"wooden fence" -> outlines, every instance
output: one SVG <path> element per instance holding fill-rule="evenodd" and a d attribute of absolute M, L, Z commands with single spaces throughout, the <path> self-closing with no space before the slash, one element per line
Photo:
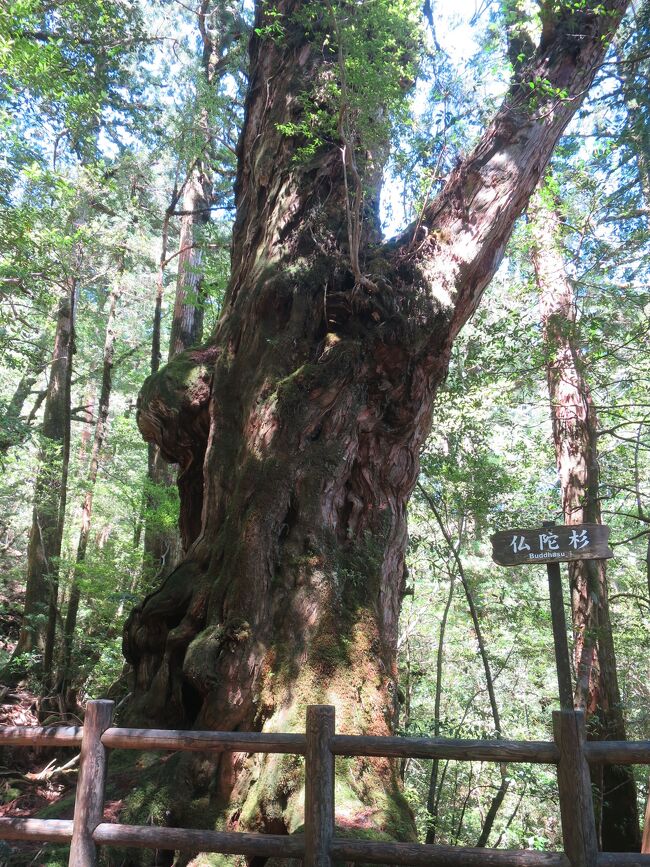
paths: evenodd
<path fill-rule="evenodd" d="M 307 708 L 306 734 L 180 731 L 112 727 L 113 701 L 89 701 L 83 727 L 0 727 L 0 745 L 22 746 L 80 747 L 80 764 L 73 820 L 0 819 L 0 839 L 70 842 L 69 867 L 94 867 L 97 863 L 97 846 L 106 845 L 300 859 L 308 867 L 330 867 L 333 861 L 438 867 L 606 867 L 650 867 L 650 855 L 598 853 L 589 772 L 589 764 L 650 764 L 650 742 L 586 741 L 583 713 L 563 710 L 553 714 L 554 741 L 465 740 L 336 735 L 334 707 L 314 705 Z M 564 852 L 519 851 L 346 839 L 335 835 L 335 756 L 365 756 L 556 764 L 564 846 Z M 303 835 L 274 835 L 117 824 L 102 822 L 109 748 L 151 750 L 222 751 L 295 754 L 305 756 L 305 818 Z"/>

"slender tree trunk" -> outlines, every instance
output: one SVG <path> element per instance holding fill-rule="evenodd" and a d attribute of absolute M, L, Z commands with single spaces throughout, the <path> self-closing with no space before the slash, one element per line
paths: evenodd
<path fill-rule="evenodd" d="M 558 138 L 581 101 L 602 58 L 607 35 L 627 4 L 610 0 L 601 10 L 555 13 L 544 40 L 475 149 L 451 175 L 443 192 L 402 237 L 382 246 L 376 212 L 384 142 L 365 156 L 363 224 L 349 233 L 350 200 L 340 142 L 325 144 L 303 161 L 295 159 L 298 140 L 285 134 L 304 122 L 305 93 L 327 101 L 339 59 L 324 52 L 324 17 L 315 16 L 308 29 L 298 13 L 315 9 L 314 4 L 280 0 L 272 7 L 258 2 L 250 53 L 249 90 L 239 156 L 231 279 L 220 321 L 208 347 L 180 354 L 142 386 L 138 419 L 141 431 L 185 471 L 205 446 L 203 498 L 182 497 L 184 519 L 201 527 L 182 564 L 133 611 L 125 627 L 124 649 L 136 672 L 130 718 L 205 728 L 263 730 L 303 729 L 306 703 L 336 703 L 340 730 L 390 734 L 397 718 L 396 651 L 399 610 L 405 577 L 406 506 L 418 473 L 418 456 L 429 429 L 433 396 L 445 377 L 452 341 L 475 307 L 499 263 L 513 227 L 538 182 Z M 207 785 L 226 822 L 245 828 L 293 832 L 303 824 L 300 763 L 285 757 L 254 758 L 225 754 L 179 771 L 171 820 L 179 821 L 195 790 Z M 341 802 L 349 826 L 370 824 L 395 838 L 413 838 L 415 826 L 400 791 L 397 764 L 379 759 L 338 765 Z M 533 108 L 528 82 L 542 79 L 568 92 L 567 100 L 543 95 Z M 282 40 L 266 37 L 278 14 L 283 24 Z M 358 240 L 358 274 L 351 261 L 350 237 Z"/>
<path fill-rule="evenodd" d="M 543 191 L 535 200 L 533 263 L 540 295 L 540 308 L 547 350 L 547 377 L 557 464 L 560 479 L 564 520 L 567 524 L 601 523 L 597 443 L 598 421 L 580 353 L 576 319 L 576 299 L 572 283 L 567 274 L 561 247 L 561 222 L 556 208 L 548 205 Z M 609 615 L 606 561 L 575 561 L 569 564 L 577 680 L 575 694 L 575 706 L 586 711 L 589 722 L 589 736 L 594 739 L 625 739 L 625 728 L 618 682 L 611 623 Z M 605 851 L 639 851 L 640 841 L 636 789 L 631 769 L 620 766 L 605 766 L 592 775 L 600 789 L 602 846 Z"/>
<path fill-rule="evenodd" d="M 200 228 L 208 222 L 212 185 L 207 172 L 198 161 L 191 167 L 180 191 L 175 191 L 165 217 L 161 257 L 154 316 L 151 369 L 153 374 L 158 370 L 161 356 L 161 312 L 165 270 L 169 260 L 167 254 L 169 221 L 175 211 L 177 203 L 181 199 L 181 216 L 175 300 L 168 355 L 168 361 L 201 342 L 203 327 L 203 316 L 200 267 L 202 258 L 199 234 Z M 196 538 L 200 529 L 200 521 L 187 526 L 181 516 L 180 538 L 177 528 L 162 530 L 150 521 L 145 528 L 145 560 L 153 566 L 159 578 L 165 577 L 175 566 L 182 555 L 182 551 Z M 201 499 L 203 486 L 202 453 L 175 478 L 175 473 L 169 466 L 161 449 L 150 442 L 148 462 L 148 477 L 151 484 L 159 489 L 177 484 L 187 495 Z M 150 505 L 155 505 L 155 496 L 151 496 Z"/>
<path fill-rule="evenodd" d="M 56 533 L 51 561 L 53 565 L 50 582 L 50 594 L 45 647 L 43 659 L 43 696 L 50 690 L 54 671 L 54 658 L 57 626 L 60 618 L 58 605 L 59 567 L 65 521 L 71 438 L 71 393 L 75 332 L 75 313 L 77 286 L 77 278 L 71 276 L 68 280 L 70 295 L 70 335 L 68 341 L 69 350 L 65 370 L 65 391 L 61 408 L 64 414 L 63 449 L 61 465 L 59 506 Z M 80 260 L 80 250 L 78 250 L 77 264 Z"/>
<path fill-rule="evenodd" d="M 169 361 L 200 343 L 203 335 L 202 279 L 200 273 L 202 254 L 200 243 L 200 230 L 209 220 L 212 185 L 207 169 L 200 162 L 192 170 L 186 182 L 183 194 L 177 284 L 168 358 Z M 201 503 L 203 496 L 203 462 L 205 451 L 203 447 L 194 456 L 192 461 L 178 472 L 176 480 L 181 498 L 186 499 L 192 498 Z M 180 546 L 177 541 L 178 560 L 182 550 L 186 550 L 199 534 L 201 528 L 200 515 L 192 522 L 186 521 L 187 513 L 181 513 L 180 518 Z"/>
<path fill-rule="evenodd" d="M 496 738 L 502 738 L 500 715 L 497 704 L 493 677 L 481 626 L 473 595 L 460 554 L 460 549 L 464 521 L 461 521 L 458 542 L 454 541 L 431 495 L 419 484 L 419 489 L 432 512 L 454 561 L 466 598 L 485 675 L 485 679 Z M 507 793 L 510 783 L 507 774 L 507 765 L 503 762 L 500 766 L 501 783 L 490 804 L 476 847 L 486 846 L 499 809 Z M 438 799 L 434 798 L 435 792 L 434 772 L 437 779 L 438 763 L 435 761 L 432 772 L 427 804 L 431 816 L 436 816 Z M 441 670 L 439 658 L 436 694 L 435 720 L 439 720 L 440 708 Z M 435 825 L 431 836 L 427 833 L 426 843 L 434 843 Z M 450 593 L 444 617 L 445 621 L 451 599 L 452 587 Z M 440 658 L 443 632 L 442 626 L 438 651 Z"/>
<path fill-rule="evenodd" d="M 440 625 L 436 658 L 436 680 L 434 702 L 434 723 L 433 736 L 438 737 L 440 732 L 443 664 L 444 646 L 447 621 L 453 599 L 455 576 L 455 572 L 450 569 L 449 578 L 449 589 Z M 439 759 L 434 759 L 432 763 L 427 796 L 427 808 L 429 819 L 425 840 L 426 844 L 434 844 L 436 839 L 439 799 L 437 798 L 439 769 Z"/>
<path fill-rule="evenodd" d="M 148 443 L 147 483 L 144 529 L 144 547 L 143 570 L 146 586 L 156 577 L 162 578 L 169 574 L 178 546 L 178 534 L 174 531 L 167 533 L 160 529 L 153 514 L 159 504 L 156 490 L 171 483 L 171 474 L 159 453 L 160 449 L 153 440 Z M 162 356 L 161 337 L 163 295 L 168 256 L 169 231 L 170 221 L 182 192 L 175 188 L 163 219 L 161 248 L 154 306 L 150 367 L 152 375 L 159 370 Z"/>
<path fill-rule="evenodd" d="M 89 449 L 93 434 L 93 422 L 95 418 L 97 393 L 96 395 L 96 383 L 91 379 L 87 386 L 84 399 L 83 410 L 86 416 L 85 420 L 82 427 L 78 457 L 79 464 L 85 463 Z"/>
<path fill-rule="evenodd" d="M 10 448 L 23 442 L 29 429 L 27 420 L 23 419 L 22 415 L 23 407 L 44 367 L 43 357 L 47 351 L 47 335 L 43 332 L 36 341 L 35 351 L 28 360 L 27 367 L 20 380 L 4 412 L 3 427 L 0 437 L 0 456 L 5 455 Z"/>
<path fill-rule="evenodd" d="M 20 663 L 20 655 L 34 652 L 42 654 L 40 670 L 45 688 L 50 675 L 57 613 L 58 575 L 65 511 L 70 440 L 70 389 L 74 332 L 74 315 L 76 279 L 70 278 L 58 304 L 53 354 L 45 404 L 35 488 L 32 524 L 29 538 L 24 615 L 18 642 L 8 669 L 2 674 L 5 680 L 14 681 L 26 672 L 26 666 Z"/>
<path fill-rule="evenodd" d="M 122 275 L 123 265 L 121 266 L 117 284 L 109 293 L 103 356 L 101 388 L 97 408 L 97 415 L 82 510 L 81 526 L 78 542 L 69 600 L 64 627 L 62 658 L 58 675 L 57 692 L 65 697 L 69 684 L 72 649 L 81 594 L 80 580 L 86 555 L 91 526 L 94 491 L 99 469 L 102 450 L 106 436 L 109 407 L 111 393 L 116 331 L 115 327 L 118 304 L 122 289 L 119 281 Z"/>
<path fill-rule="evenodd" d="M 202 254 L 199 235 L 200 230 L 209 220 L 209 210 L 212 191 L 212 184 L 201 164 L 196 164 L 192 170 L 185 184 L 181 213 L 177 282 L 168 356 L 168 360 L 201 342 L 203 329 L 203 313 L 201 293 L 202 279 L 200 273 Z"/>

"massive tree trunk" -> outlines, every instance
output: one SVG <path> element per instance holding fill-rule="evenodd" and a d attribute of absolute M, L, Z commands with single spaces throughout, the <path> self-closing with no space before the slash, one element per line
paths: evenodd
<path fill-rule="evenodd" d="M 566 524 L 601 523 L 597 442 L 598 420 L 581 357 L 577 332 L 575 291 L 566 271 L 561 245 L 561 222 L 557 210 L 539 193 L 535 199 L 533 262 L 540 295 L 540 309 L 547 351 L 547 378 L 556 455 L 561 487 L 563 515 Z M 575 705 L 587 713 L 589 738 L 625 740 L 626 735 L 618 682 L 612 628 L 609 614 L 606 560 L 573 562 L 569 564 L 576 676 Z M 605 851 L 639 851 L 641 842 L 635 784 L 631 768 L 606 765 L 592 770 L 593 781 L 600 793 L 598 809 L 602 846 Z"/>
<path fill-rule="evenodd" d="M 388 735 L 396 720 L 396 638 L 404 575 L 407 502 L 418 474 L 418 455 L 429 428 L 433 397 L 446 372 L 451 344 L 501 261 L 504 247 L 549 158 L 554 145 L 586 92 L 626 2 L 610 0 L 601 12 L 563 12 L 546 22 L 542 45 L 519 74 L 495 118 L 472 153 L 453 171 L 442 193 L 402 237 L 381 244 L 377 214 L 382 145 L 357 157 L 365 168 L 363 225 L 349 226 L 356 204 L 338 142 L 320 145 L 302 160 L 295 157 L 302 141 L 285 133 L 303 123 L 307 93 L 335 117 L 328 84 L 339 72 L 338 52 L 324 49 L 324 17 L 305 15 L 323 5 L 282 0 L 272 7 L 260 2 L 250 47 L 250 83 L 239 153 L 231 279 L 222 316 L 207 348 L 181 354 L 144 385 L 138 421 L 143 435 L 186 470 L 206 446 L 203 499 L 182 498 L 183 522 L 202 528 L 178 569 L 133 611 L 125 628 L 124 650 L 136 673 L 132 719 L 224 729 L 303 729 L 305 705 L 319 701 L 336 704 L 340 729 Z M 302 824 L 298 763 L 286 757 L 255 761 L 224 753 L 210 770 L 213 794 L 230 823 L 249 828 L 294 831 Z M 340 765 L 339 815 L 347 825 L 379 828 L 395 838 L 412 835 L 412 824 L 399 792 L 397 768 L 379 759 Z M 528 82 L 548 81 L 532 102 Z M 359 236 L 358 270 L 350 242 Z M 280 15 L 282 37 L 274 28 Z"/>
<path fill-rule="evenodd" d="M 14 681 L 25 673 L 29 663 L 21 662 L 21 655 L 33 652 L 44 655 L 38 668 L 46 681 L 50 678 L 57 610 L 58 576 L 65 512 L 70 441 L 70 387 L 74 331 L 75 279 L 70 277 L 58 304 L 53 352 L 41 431 L 31 530 L 29 538 L 24 615 L 18 642 L 8 668 L 3 674 L 3 679 Z"/>

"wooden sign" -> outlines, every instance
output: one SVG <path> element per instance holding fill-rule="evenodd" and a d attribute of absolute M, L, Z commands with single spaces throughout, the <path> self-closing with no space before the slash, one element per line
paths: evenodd
<path fill-rule="evenodd" d="M 493 546 L 492 557 L 495 562 L 501 565 L 508 566 L 596 559 L 608 559 L 614 556 L 608 544 L 610 528 L 605 525 L 595 524 L 566 525 L 547 526 L 537 529 L 522 529 L 518 528 L 496 533 L 490 537 Z"/>

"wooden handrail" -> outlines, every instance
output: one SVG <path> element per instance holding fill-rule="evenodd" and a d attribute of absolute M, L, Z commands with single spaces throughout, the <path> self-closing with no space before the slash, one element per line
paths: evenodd
<path fill-rule="evenodd" d="M 559 752 L 554 741 L 469 740 L 440 738 L 380 737 L 349 735 L 336 735 L 330 740 L 333 755 L 359 756 L 404 757 L 450 760 L 557 764 Z M 102 736 L 101 741 L 107 748 L 186 751 L 220 751 L 278 753 L 305 755 L 306 741 L 304 734 L 167 730 L 110 727 Z M 58 748 L 80 746 L 84 729 L 80 726 L 0 727 L 0 745 L 17 746 L 48 746 Z M 587 741 L 584 746 L 585 756 L 589 764 L 650 764 L 650 741 Z"/>
<path fill-rule="evenodd" d="M 586 736 L 583 712 L 561 710 L 553 713 L 554 734 L 560 754 L 558 765 L 558 786 L 564 849 L 572 867 L 596 867 L 598 848 L 589 768 L 585 758 L 584 747 Z"/>
<path fill-rule="evenodd" d="M 305 783 L 304 816 L 306 849 L 303 861 L 304 867 L 331 867 L 331 845 L 334 834 L 335 822 L 335 761 L 330 746 L 335 730 L 335 710 L 333 706 L 314 705 L 307 708 L 306 727 L 307 748 L 305 764 Z"/>
<path fill-rule="evenodd" d="M 331 750 L 334 755 L 353 756 L 405 757 L 429 759 L 443 759 L 467 761 L 514 762 L 553 764 L 557 763 L 559 754 L 556 744 L 550 741 L 469 740 L 436 738 L 386 737 L 335 735 L 331 741 Z"/>
<path fill-rule="evenodd" d="M 539 852 L 532 850 L 492 850 L 484 848 L 457 847 L 437 845 L 365 841 L 335 838 L 330 849 L 333 858 L 343 861 L 407 865 L 420 865 L 428 867 L 571 867 L 570 862 L 562 852 Z"/>
<path fill-rule="evenodd" d="M 73 832 L 68 867 L 92 867 L 96 862 L 96 848 L 93 833 L 103 819 L 105 788 L 107 769 L 107 750 L 101 741 L 102 734 L 111 726 L 114 706 L 114 701 L 101 700 L 88 703 L 84 722 L 79 771 L 73 819 Z"/>
<path fill-rule="evenodd" d="M 38 746 L 69 747 L 77 746 L 81 744 L 83 733 L 83 728 L 79 726 L 51 726 L 45 727 L 15 726 L 13 727 L 0 727 L 0 745 L 19 746 Z"/>
<path fill-rule="evenodd" d="M 102 822 L 94 831 L 93 838 L 96 844 L 189 851 L 219 852 L 223 854 L 241 854 L 250 856 L 303 858 L 306 849 L 303 835 L 286 836 L 249 833 L 219 832 L 151 826 L 135 826 Z M 334 837 L 330 847 L 330 857 L 351 862 L 386 863 L 417 865 L 478 867 L 569 867 L 569 861 L 563 853 L 546 853 L 526 850 L 516 851 L 483 849 L 403 843 L 383 843 L 352 840 Z M 62 820 L 7 819 L 0 819 L 0 839 L 13 840 L 39 840 L 63 843 L 72 839 L 72 821 Z M 636 864 L 650 865 L 650 856 L 614 856 L 627 858 L 626 862 L 605 861 L 602 867 L 616 867 L 617 862 L 632 867 Z M 646 859 L 638 862 L 632 859 L 639 857 Z"/>
<path fill-rule="evenodd" d="M 304 734 L 291 734 L 277 733 L 194 731 L 121 728 L 111 727 L 102 734 L 102 743 L 109 748 L 155 750 L 259 752 L 304 755 L 306 747 L 306 738 Z"/>
<path fill-rule="evenodd" d="M 597 867 L 650 867 L 650 854 L 626 853 L 598 853 Z"/>
<path fill-rule="evenodd" d="M 218 832 L 206 830 L 188 829 L 153 826 L 137 826 L 108 823 L 101 823 L 95 830 L 93 837 L 96 844 L 128 846 L 138 848 L 144 848 L 189 851 L 219 852 L 223 854 L 229 854 L 265 857 L 282 857 L 303 858 L 305 850 L 303 835 L 294 836 L 237 832 Z"/>
<path fill-rule="evenodd" d="M 585 741 L 584 714 L 567 710 L 554 715 L 555 741 L 458 740 L 441 738 L 379 737 L 334 734 L 334 707 L 312 705 L 308 710 L 307 733 L 223 732 L 122 728 L 110 726 L 113 702 L 88 702 L 85 726 L 11 727 L 0 728 L 0 745 L 69 747 L 82 746 L 74 821 L 0 818 L 0 839 L 71 842 L 70 867 L 95 867 L 95 845 L 111 845 L 216 852 L 249 856 L 302 858 L 307 867 L 328 867 L 333 860 L 441 867 L 650 867 L 650 855 L 596 852 L 593 817 L 587 764 L 650 764 L 650 741 Z M 335 836 L 333 770 L 336 756 L 361 756 L 433 758 L 479 761 L 557 764 L 565 852 L 516 851 L 343 839 Z M 276 835 L 102 823 L 107 748 L 186 751 L 222 751 L 296 754 L 306 756 L 305 835 Z"/>
<path fill-rule="evenodd" d="M 37 840 L 49 842 L 70 842 L 73 834 L 73 820 L 45 820 L 26 818 L 0 818 L 0 839 L 11 840 Z"/>
<path fill-rule="evenodd" d="M 587 741 L 584 746 L 585 757 L 590 764 L 616 764 L 620 765 L 641 764 L 650 764 L 650 741 Z"/>

